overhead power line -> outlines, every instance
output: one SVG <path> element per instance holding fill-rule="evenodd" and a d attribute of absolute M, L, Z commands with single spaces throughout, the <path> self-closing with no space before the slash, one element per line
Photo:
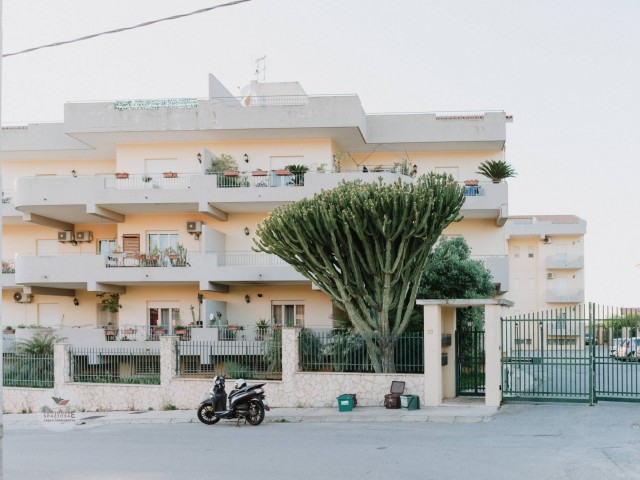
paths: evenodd
<path fill-rule="evenodd" d="M 119 28 L 112 30 L 89 35 L 70 40 L 57 42 L 45 45 L 30 48 L 16 52 L 4 54 L 1 57 L 8 57 L 27 53 L 46 48 L 50 48 L 72 43 L 88 40 L 99 36 L 118 33 L 126 31 L 140 28 L 152 25 L 160 22 L 169 21 L 185 17 L 203 13 L 220 8 L 233 6 L 239 4 L 251 1 L 252 0 L 236 0 L 227 3 L 201 9 L 189 13 L 174 15 L 172 16 L 146 22 L 132 26 Z"/>

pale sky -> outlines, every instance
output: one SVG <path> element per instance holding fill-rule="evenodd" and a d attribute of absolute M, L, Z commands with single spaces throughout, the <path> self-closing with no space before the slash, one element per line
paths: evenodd
<path fill-rule="evenodd" d="M 640 307 L 640 29 L 640 0 L 538 0 L 534 1 L 504 0 L 254 0 L 243 4 L 119 34 L 2 59 L 2 123 L 46 121 L 62 121 L 64 102 L 140 98 L 207 97 L 207 73 L 213 73 L 234 93 L 255 77 L 255 59 L 266 56 L 266 81 L 299 81 L 309 94 L 358 93 L 366 112 L 395 112 L 503 110 L 515 117 L 507 127 L 506 158 L 519 174 L 509 181 L 509 214 L 575 214 L 587 220 L 585 243 L 586 301 L 609 305 Z M 201 0 L 108 0 L 4 0 L 3 5 L 4 53 L 126 26 L 224 3 Z"/>

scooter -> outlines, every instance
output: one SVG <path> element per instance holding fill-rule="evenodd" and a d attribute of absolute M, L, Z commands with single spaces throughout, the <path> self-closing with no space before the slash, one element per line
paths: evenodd
<path fill-rule="evenodd" d="M 238 426 L 242 419 L 252 425 L 257 426 L 264 420 L 265 412 L 270 410 L 262 387 L 266 384 L 249 385 L 242 379 L 238 379 L 228 397 L 225 390 L 225 379 L 221 376 L 216 376 L 213 387 L 209 390 L 208 394 L 201 402 L 197 412 L 198 419 L 204 424 L 213 425 L 221 419 L 238 419 Z M 227 399 L 230 403 L 227 409 Z"/>

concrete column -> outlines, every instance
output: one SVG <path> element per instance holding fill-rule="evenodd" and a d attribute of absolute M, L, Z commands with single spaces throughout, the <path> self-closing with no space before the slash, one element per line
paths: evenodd
<path fill-rule="evenodd" d="M 169 387 L 172 380 L 175 376 L 176 372 L 176 354 L 175 343 L 178 337 L 176 336 L 160 336 L 160 382 L 163 387 Z"/>
<path fill-rule="evenodd" d="M 443 396 L 443 388 L 441 358 L 442 349 L 441 345 L 442 325 L 442 307 L 438 305 L 424 305 L 424 370 L 425 382 L 424 402 L 425 406 L 437 406 L 441 405 Z"/>
<path fill-rule="evenodd" d="M 70 374 L 70 366 L 69 351 L 72 344 L 66 343 L 58 343 L 54 345 L 54 388 L 59 389 L 63 388 L 66 383 L 72 382 Z"/>
<path fill-rule="evenodd" d="M 485 359 L 485 406 L 497 407 L 500 406 L 502 400 L 501 379 L 501 358 L 502 354 L 501 349 L 501 324 L 500 317 L 507 314 L 506 308 L 500 305 L 485 305 L 485 350 L 486 354 Z"/>
<path fill-rule="evenodd" d="M 299 363 L 298 334 L 300 329 L 296 328 L 282 328 L 282 381 L 286 389 L 293 384 L 293 375 L 297 372 Z"/>

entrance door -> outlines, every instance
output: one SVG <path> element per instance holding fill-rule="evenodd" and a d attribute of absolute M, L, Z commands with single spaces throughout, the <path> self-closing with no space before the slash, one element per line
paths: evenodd
<path fill-rule="evenodd" d="M 172 334 L 173 328 L 180 323 L 180 309 L 176 306 L 174 302 L 154 302 L 148 306 L 148 319 L 151 335 L 161 333 Z"/>
<path fill-rule="evenodd" d="M 485 396 L 485 361 L 484 338 L 484 331 L 472 330 L 456 330 L 456 392 L 457 396 Z"/>

